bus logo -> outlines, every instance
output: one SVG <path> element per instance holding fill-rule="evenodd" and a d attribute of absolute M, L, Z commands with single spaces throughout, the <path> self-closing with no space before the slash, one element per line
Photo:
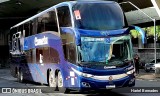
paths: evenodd
<path fill-rule="evenodd" d="M 111 76 L 109 76 L 109 81 L 112 81 L 113 79 L 113 77 Z"/>
<path fill-rule="evenodd" d="M 48 37 L 47 37 L 43 36 L 45 37 L 38 39 L 36 36 L 34 40 L 35 46 L 43 45 L 48 44 Z"/>
<path fill-rule="evenodd" d="M 108 36 L 109 34 L 109 32 L 107 31 L 101 31 L 101 35 L 103 35 Z"/>
<path fill-rule="evenodd" d="M 109 69 L 116 68 L 116 66 L 104 66 L 104 69 Z"/>

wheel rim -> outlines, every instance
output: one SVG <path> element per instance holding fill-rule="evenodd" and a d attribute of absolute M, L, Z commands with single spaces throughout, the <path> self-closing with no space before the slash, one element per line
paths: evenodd
<path fill-rule="evenodd" d="M 21 73 L 17 72 L 17 80 L 20 81 L 20 74 Z"/>
<path fill-rule="evenodd" d="M 58 76 L 58 87 L 63 87 L 63 79 L 61 73 L 59 71 Z"/>
<path fill-rule="evenodd" d="M 49 86 L 52 87 L 56 87 L 56 81 L 54 77 L 52 72 L 50 72 L 49 77 Z"/>
<path fill-rule="evenodd" d="M 17 74 L 18 76 L 18 81 L 21 82 L 23 81 L 23 74 L 20 70 Z"/>
<path fill-rule="evenodd" d="M 24 80 L 23 79 L 23 74 L 24 73 L 20 72 L 20 81 Z"/>

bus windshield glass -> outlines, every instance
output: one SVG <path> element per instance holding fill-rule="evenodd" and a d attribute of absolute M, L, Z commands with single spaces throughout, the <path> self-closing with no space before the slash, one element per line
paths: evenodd
<path fill-rule="evenodd" d="M 129 60 L 129 61 L 133 59 L 132 57 L 131 44 L 130 37 L 128 36 L 122 36 L 118 37 L 104 38 L 99 38 L 85 37 L 81 37 L 81 45 L 78 49 L 78 50 L 80 54 L 80 62 L 83 63 L 92 63 L 93 65 L 94 61 L 96 63 L 98 62 L 107 65 L 112 65 L 112 66 L 116 64 L 121 65 L 123 64 L 123 61 Z"/>
<path fill-rule="evenodd" d="M 125 26 L 124 22 L 124 18 L 123 13 L 121 9 L 117 3 L 78 3 L 73 6 L 73 12 L 75 20 L 75 26 L 80 29 L 93 30 L 115 30 L 123 28 Z"/>

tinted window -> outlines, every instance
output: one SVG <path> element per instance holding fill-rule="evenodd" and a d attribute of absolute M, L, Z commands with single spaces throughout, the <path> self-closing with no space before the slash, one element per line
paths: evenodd
<path fill-rule="evenodd" d="M 33 53 L 31 49 L 29 50 L 27 50 L 26 53 L 27 63 L 33 63 L 33 58 L 32 60 L 33 56 Z"/>
<path fill-rule="evenodd" d="M 46 63 L 44 64 L 48 63 L 52 63 L 59 64 L 60 60 L 59 56 L 58 51 L 52 48 L 46 47 L 42 48 L 40 48 L 36 49 L 36 62 L 39 63 Z"/>
<path fill-rule="evenodd" d="M 124 27 L 125 26 L 124 21 L 123 13 L 121 9 L 118 5 L 117 3 L 78 3 L 73 6 L 73 11 L 75 19 L 75 23 L 77 28 L 91 30 L 111 30 L 120 29 Z"/>
<path fill-rule="evenodd" d="M 71 19 L 69 18 L 71 18 L 68 6 L 65 6 L 57 8 L 58 12 L 58 18 L 60 27 L 70 27 L 71 25 Z"/>
<path fill-rule="evenodd" d="M 10 34 L 11 32 L 10 37 L 10 43 L 9 41 L 10 45 L 10 50 L 15 51 L 16 49 L 16 48 L 15 36 L 12 36 L 17 32 L 17 28 L 13 28 L 12 30 L 11 28 Z"/>
<path fill-rule="evenodd" d="M 157 59 L 156 61 L 157 63 L 160 62 L 160 59 Z M 155 60 L 153 60 L 149 63 L 155 63 Z"/>
<path fill-rule="evenodd" d="M 19 25 L 17 32 L 21 32 L 22 34 L 23 30 L 23 25 L 21 25 L 20 27 Z"/>
<path fill-rule="evenodd" d="M 155 60 L 152 60 L 151 63 L 155 63 Z"/>
<path fill-rule="evenodd" d="M 56 63 L 57 65 L 60 61 L 60 58 L 57 50 L 56 50 L 52 48 L 50 48 L 50 50 L 49 54 L 50 54 L 49 58 L 51 63 Z"/>
<path fill-rule="evenodd" d="M 56 16 L 55 11 L 52 11 L 48 12 L 39 17 L 38 18 L 38 33 L 40 33 L 46 31 L 53 31 L 58 32 L 58 29 Z"/>
<path fill-rule="evenodd" d="M 160 62 L 160 59 L 157 59 L 157 62 Z"/>
<path fill-rule="evenodd" d="M 65 59 L 72 63 L 76 63 L 76 56 L 77 58 L 76 53 L 76 49 L 75 44 L 65 44 L 64 46 L 63 44 L 64 56 L 65 54 Z"/>
<path fill-rule="evenodd" d="M 69 61 L 70 62 L 75 63 L 76 61 L 76 53 L 75 40 L 74 36 L 68 33 L 64 33 L 62 32 L 61 36 L 63 44 L 63 49 L 65 57 L 65 59 Z"/>
<path fill-rule="evenodd" d="M 32 35 L 33 33 L 33 25 L 34 25 L 32 21 L 28 22 L 23 25 L 23 33 L 22 31 L 23 35 L 23 36 L 27 37 Z M 35 31 L 35 28 L 34 29 Z"/>
<path fill-rule="evenodd" d="M 36 19 L 33 19 L 32 24 L 32 32 L 31 32 L 33 35 L 37 33 L 38 22 L 38 18 L 34 18 Z"/>
<path fill-rule="evenodd" d="M 31 24 L 27 23 L 25 25 L 24 23 L 24 28 L 25 32 L 24 35 L 25 37 L 30 36 L 30 25 Z"/>

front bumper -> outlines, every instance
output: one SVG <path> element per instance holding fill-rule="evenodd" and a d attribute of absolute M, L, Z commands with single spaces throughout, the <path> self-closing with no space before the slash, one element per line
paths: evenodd
<path fill-rule="evenodd" d="M 123 78 L 116 80 L 109 80 L 111 81 L 107 80 L 96 80 L 91 78 L 81 77 L 80 82 L 80 90 L 93 89 L 95 90 L 100 89 L 110 89 L 124 87 L 131 87 L 135 85 L 135 77 L 132 73 L 131 75 L 129 75 Z"/>

